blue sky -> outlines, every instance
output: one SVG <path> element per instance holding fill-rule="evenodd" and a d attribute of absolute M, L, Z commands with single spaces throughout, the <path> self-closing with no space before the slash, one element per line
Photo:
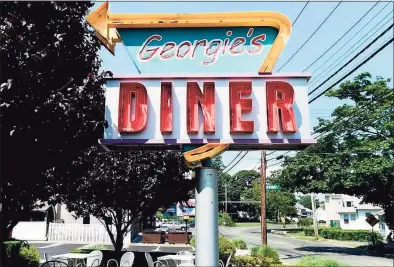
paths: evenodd
<path fill-rule="evenodd" d="M 305 4 L 305 2 L 182 2 L 147 2 L 110 2 L 110 13 L 187 13 L 210 12 L 261 11 L 275 11 L 283 13 L 293 22 Z M 286 66 L 282 68 L 279 72 L 301 72 L 335 42 L 373 6 L 375 2 L 342 2 L 336 10 L 323 26 Z M 393 13 L 389 14 L 393 9 L 394 3 L 380 2 L 361 21 L 358 25 L 354 28 L 321 59 L 306 71 L 312 74 L 310 90 L 322 81 L 317 75 L 338 59 L 343 53 L 350 52 L 361 37 L 367 34 L 367 41 L 351 54 L 347 53 L 346 59 L 337 66 L 342 65 L 377 36 L 393 22 Z M 310 2 L 292 29 L 291 36 L 275 67 L 275 72 L 291 57 L 308 38 L 338 3 L 334 2 Z M 393 78 L 393 44 L 390 44 L 379 54 L 349 77 L 349 80 L 359 73 L 367 71 L 371 72 L 373 76 L 381 76 L 387 78 Z M 121 44 L 117 44 L 114 56 L 104 49 L 99 52 L 103 61 L 102 68 L 117 74 L 128 74 L 137 72 L 128 59 L 129 57 L 126 50 Z M 325 97 L 321 97 L 310 105 L 311 127 L 316 125 L 318 117 L 329 118 L 332 110 L 345 102 Z M 387 33 L 359 57 L 322 87 L 321 91 L 326 88 L 349 71 L 394 34 L 392 30 Z M 259 163 L 260 152 L 255 151 L 249 153 L 240 163 L 228 173 L 232 174 L 243 169 L 251 169 Z M 224 152 L 223 159 L 225 166 L 234 158 L 237 152 Z M 345 45 L 337 55 L 332 56 L 342 45 Z M 318 70 L 316 69 L 328 59 L 330 60 Z M 338 68 L 334 67 L 333 71 L 327 73 L 325 77 L 327 77 Z M 388 15 L 385 20 L 375 27 L 386 15 Z M 268 157 L 283 154 L 278 152 Z M 354 38 L 349 38 L 361 30 Z M 373 32 L 383 25 L 374 35 Z M 278 167 L 269 168 L 269 172 Z M 96 7 L 103 3 L 95 3 Z M 269 165 L 276 162 L 271 160 Z M 379 15 L 375 15 L 383 8 Z M 370 24 L 365 24 L 370 20 Z"/>

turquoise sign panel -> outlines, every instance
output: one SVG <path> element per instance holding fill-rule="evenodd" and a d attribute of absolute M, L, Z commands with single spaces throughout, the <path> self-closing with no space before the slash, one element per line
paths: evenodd
<path fill-rule="evenodd" d="M 257 73 L 263 63 L 275 40 L 278 34 L 278 29 L 271 27 L 221 27 L 219 28 L 182 28 L 118 29 L 121 38 L 136 68 L 141 74 L 200 73 Z"/>

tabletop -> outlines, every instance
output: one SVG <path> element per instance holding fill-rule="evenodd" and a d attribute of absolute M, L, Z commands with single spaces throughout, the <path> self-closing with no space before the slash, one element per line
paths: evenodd
<path fill-rule="evenodd" d="M 53 256 L 54 259 L 59 258 L 63 258 L 78 259 L 82 259 L 97 256 L 92 254 L 76 253 L 68 253 L 66 254 L 62 254 Z"/>
<path fill-rule="evenodd" d="M 195 259 L 195 255 L 167 255 L 165 256 L 159 257 L 156 259 L 161 260 L 170 259 L 182 261 L 194 260 Z"/>

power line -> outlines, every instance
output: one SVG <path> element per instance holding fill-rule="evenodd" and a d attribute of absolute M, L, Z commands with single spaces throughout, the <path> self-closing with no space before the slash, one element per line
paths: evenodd
<path fill-rule="evenodd" d="M 225 174 L 226 174 L 238 164 L 248 153 L 250 151 L 246 151 L 246 152 L 233 166 L 225 172 L 220 175 L 219 178 Z"/>
<path fill-rule="evenodd" d="M 341 40 L 359 23 L 376 5 L 380 2 L 376 2 L 359 20 L 347 31 L 332 45 L 324 52 L 313 62 L 307 67 L 302 71 L 304 72 L 309 68 L 312 66 L 320 59 L 329 51 Z"/>
<path fill-rule="evenodd" d="M 309 104 L 313 102 L 324 94 L 338 84 L 349 76 L 362 66 L 365 64 L 379 53 L 386 47 L 391 43 L 392 43 L 394 38 L 392 36 L 390 40 L 389 40 L 383 45 L 374 52 L 368 57 L 359 64 L 345 75 L 336 82 L 333 84 L 328 88 L 324 90 L 316 96 L 309 101 L 308 100 L 308 104 Z M 389 30 L 394 24 L 392 24 L 385 32 Z M 315 91 L 318 87 L 314 90 Z"/>
<path fill-rule="evenodd" d="M 393 23 L 384 31 L 380 34 L 365 47 L 354 56 L 340 68 L 330 76 L 323 82 L 310 92 L 307 94 L 310 95 L 313 93 L 328 81 L 343 69 L 347 66 L 371 46 L 378 40 L 394 26 L 394 23 Z"/>
<path fill-rule="evenodd" d="M 278 69 L 278 72 L 294 57 L 308 42 L 317 32 L 324 24 L 328 19 L 334 12 L 342 2 L 341 0 L 336 6 L 325 19 L 313 33 L 309 37 L 301 46 L 284 64 Z"/>
<path fill-rule="evenodd" d="M 309 1 L 308 0 L 296 18 L 292 24 L 293 27 L 300 16 L 303 12 L 307 5 L 308 5 Z"/>
<path fill-rule="evenodd" d="M 241 153 L 243 151 L 238 152 L 238 153 L 234 159 L 225 167 L 224 167 L 223 171 L 231 165 Z"/>
<path fill-rule="evenodd" d="M 356 36 L 363 30 L 365 30 L 365 27 L 370 24 L 370 22 L 376 18 L 390 3 L 387 3 L 378 13 L 377 12 L 373 18 L 372 18 L 361 27 L 359 31 L 356 32 L 353 36 L 349 38 L 348 42 L 344 43 L 337 51 L 322 64 L 318 67 L 317 66 L 316 70 L 320 69 L 323 66 L 338 53 L 347 45 L 350 40 L 351 40 Z M 385 18 L 384 18 L 373 27 L 374 28 L 382 22 L 392 11 L 388 14 L 387 14 Z M 361 40 L 370 33 L 368 32 L 367 34 L 363 36 L 360 40 Z M 325 71 L 321 72 L 324 73 L 324 72 Z"/>
<path fill-rule="evenodd" d="M 319 81 L 327 74 L 331 72 L 336 66 L 340 64 L 344 61 L 346 56 L 350 55 L 354 52 L 362 45 L 368 41 L 368 38 L 364 38 L 371 32 L 368 32 L 355 43 L 351 48 L 346 51 L 337 59 L 333 62 L 326 68 L 317 75 L 315 76 L 313 82 L 309 85 L 311 86 L 315 84 Z M 370 35 L 371 37 L 385 26 L 393 18 L 389 18 L 386 22 L 377 29 Z M 375 25 L 375 27 L 378 25 L 394 11 L 392 11 L 384 17 L 380 22 Z M 322 77 L 320 78 L 318 80 L 318 77 Z M 362 41 L 361 43 L 359 42 Z M 350 49 L 353 48 L 352 50 Z"/>

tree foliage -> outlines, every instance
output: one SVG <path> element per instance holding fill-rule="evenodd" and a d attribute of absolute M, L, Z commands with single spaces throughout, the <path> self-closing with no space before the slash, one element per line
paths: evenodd
<path fill-rule="evenodd" d="M 327 96 L 344 100 L 350 100 L 353 104 L 345 104 L 336 108 L 333 112 L 331 120 L 319 119 L 319 124 L 314 131 L 319 134 L 318 144 L 310 147 L 285 161 L 285 168 L 274 175 L 273 182 L 280 184 L 284 188 L 297 192 L 336 193 L 355 195 L 362 198 L 364 202 L 379 205 L 384 209 L 388 225 L 394 228 L 394 95 L 393 89 L 388 87 L 388 80 L 380 78 L 375 79 L 368 73 L 362 73 L 353 80 L 342 83 L 339 88 L 328 92 Z"/>
<path fill-rule="evenodd" d="M 311 196 L 307 195 L 303 195 L 305 196 L 299 196 L 297 199 L 297 203 L 298 203 L 305 207 L 305 208 L 312 209 L 312 205 Z"/>
<path fill-rule="evenodd" d="M 266 190 L 266 212 L 267 218 L 272 219 L 277 219 L 278 215 L 282 217 L 295 216 L 297 215 L 297 211 L 295 207 L 296 199 L 293 193 L 286 192 L 277 190 Z M 256 178 L 253 182 L 253 186 L 249 189 L 244 191 L 243 196 L 244 200 L 261 201 L 261 180 Z M 254 204 L 255 210 L 256 208 L 258 214 L 261 214 L 261 203 L 257 204 Z"/>
<path fill-rule="evenodd" d="M 105 152 L 98 148 L 94 147 L 81 155 L 70 170 L 68 176 L 69 180 L 63 179 L 65 181 L 61 196 L 66 204 L 68 210 L 73 211 L 78 216 L 84 217 L 90 215 L 97 217 L 106 228 L 117 253 L 122 249 L 123 239 L 131 224 L 147 216 L 154 215 L 159 208 L 165 208 L 179 201 L 188 201 L 188 193 L 194 186 L 194 182 L 186 177 L 188 170 L 184 165 L 183 156 L 180 152 L 168 152 L 164 151 L 156 152 L 133 151 L 111 152 Z M 113 225 L 116 229 L 115 234 L 111 231 L 109 224 Z"/>
<path fill-rule="evenodd" d="M 67 169 L 78 152 L 96 143 L 103 130 L 104 92 L 102 86 L 102 78 L 98 75 L 100 62 L 97 55 L 100 45 L 92 32 L 88 30 L 84 17 L 93 3 L 87 2 L 55 2 L 1 2 L 1 24 L 0 37 L 2 41 L 0 45 L 1 61 L 1 83 L 0 94 L 2 154 L 1 161 L 1 200 L 3 208 L 1 212 L 3 237 L 8 235 L 13 226 L 28 212 L 37 206 L 37 199 L 48 200 L 52 195 L 57 182 L 56 175 Z M 45 178 L 49 171 L 53 179 Z"/>

